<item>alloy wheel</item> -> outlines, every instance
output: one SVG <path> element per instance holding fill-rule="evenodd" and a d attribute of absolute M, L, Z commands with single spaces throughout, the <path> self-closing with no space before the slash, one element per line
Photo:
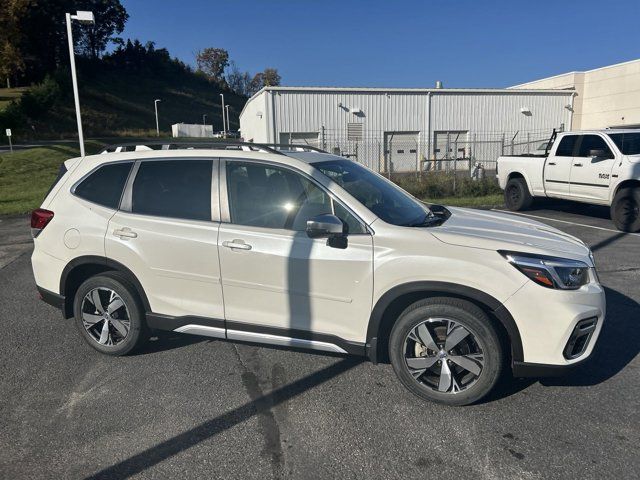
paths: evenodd
<path fill-rule="evenodd" d="M 123 300 L 114 290 L 103 287 L 91 289 L 83 299 L 81 308 L 83 325 L 90 337 L 100 345 L 113 346 L 120 344 L 128 336 L 131 324 L 129 312 Z"/>
<path fill-rule="evenodd" d="M 456 394 L 473 386 L 482 374 L 484 363 L 484 349 L 476 334 L 469 328 L 454 320 L 446 318 L 429 318 L 416 326 L 405 336 L 404 347 L 404 354 L 406 367 L 413 378 L 424 386 L 438 393 Z"/>

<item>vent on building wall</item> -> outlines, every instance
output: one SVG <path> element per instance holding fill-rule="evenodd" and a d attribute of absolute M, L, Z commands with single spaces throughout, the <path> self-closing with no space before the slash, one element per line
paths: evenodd
<path fill-rule="evenodd" d="M 347 123 L 347 140 L 354 140 L 358 141 L 363 139 L 363 123 Z"/>

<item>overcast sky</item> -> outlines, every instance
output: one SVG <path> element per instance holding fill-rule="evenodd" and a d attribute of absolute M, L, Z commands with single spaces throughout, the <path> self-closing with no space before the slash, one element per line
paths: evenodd
<path fill-rule="evenodd" d="M 194 51 L 211 46 L 225 48 L 240 67 L 253 73 L 267 67 L 276 67 L 280 72 L 285 86 L 348 86 L 429 87 L 441 79 L 446 87 L 503 87 L 574 70 L 584 70 L 640 58 L 640 0 L 580 1 L 457 1 L 453 0 L 425 1 L 330 0 L 306 1 L 171 0 L 122 0 L 130 16 L 123 36 L 153 41 L 187 63 L 194 64 Z"/>

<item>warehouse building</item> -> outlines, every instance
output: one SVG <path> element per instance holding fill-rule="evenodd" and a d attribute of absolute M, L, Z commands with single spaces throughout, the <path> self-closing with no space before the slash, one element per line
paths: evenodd
<path fill-rule="evenodd" d="M 581 130 L 611 128 L 640 128 L 640 59 L 586 71 L 575 71 L 526 83 L 512 87 L 514 89 L 567 89 L 574 90 L 576 94 L 574 104 L 573 128 Z"/>
<path fill-rule="evenodd" d="M 571 129 L 574 92 L 566 90 L 517 89 L 411 89 L 295 87 L 265 87 L 248 100 L 240 116 L 240 129 L 244 140 L 262 143 L 300 143 L 312 145 L 350 157 L 378 171 L 388 173 L 439 170 L 470 170 L 477 161 L 492 169 L 499 154 L 532 152 L 548 139 L 553 129 Z"/>

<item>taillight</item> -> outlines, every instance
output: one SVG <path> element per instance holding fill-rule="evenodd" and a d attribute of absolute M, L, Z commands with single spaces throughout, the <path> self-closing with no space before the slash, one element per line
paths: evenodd
<path fill-rule="evenodd" d="M 54 212 L 48 210 L 42 209 L 37 209 L 32 212 L 31 219 L 31 229 L 32 237 L 36 238 L 48 224 L 54 216 Z"/>

